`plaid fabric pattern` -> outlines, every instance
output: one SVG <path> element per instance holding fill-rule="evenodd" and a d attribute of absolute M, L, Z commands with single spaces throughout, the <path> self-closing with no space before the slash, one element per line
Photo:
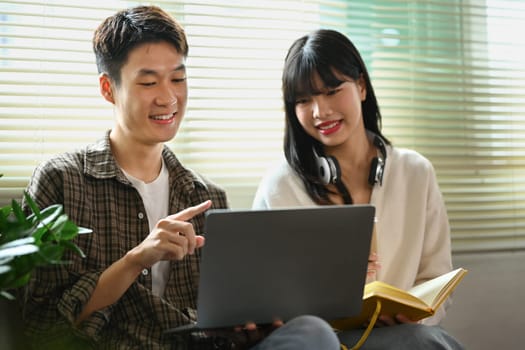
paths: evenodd
<path fill-rule="evenodd" d="M 163 338 L 163 331 L 193 321 L 198 285 L 200 252 L 179 261 L 171 261 L 169 278 L 163 299 L 153 295 L 151 270 L 145 270 L 118 302 L 94 313 L 78 327 L 74 327 L 74 322 L 88 300 L 102 271 L 137 245 L 149 234 L 146 212 L 140 196 L 118 167 L 110 149 L 109 130 L 104 139 L 81 150 L 63 154 L 43 163 L 36 168 L 27 190 L 41 208 L 57 203 L 62 204 L 70 219 L 80 226 L 91 228 L 93 233 L 77 236 L 75 243 L 87 254 L 85 260 L 69 252 L 66 258 L 72 263 L 38 269 L 25 290 L 22 299 L 27 332 L 35 342 L 37 349 L 53 348 L 140 349 L 185 349 L 189 347 L 189 340 L 184 338 Z M 162 155 L 169 170 L 170 213 L 174 213 L 211 198 L 214 208 L 227 208 L 226 193 L 214 184 L 188 169 L 184 168 L 168 148 L 164 147 Z M 204 214 L 192 219 L 196 233 L 203 233 Z"/>

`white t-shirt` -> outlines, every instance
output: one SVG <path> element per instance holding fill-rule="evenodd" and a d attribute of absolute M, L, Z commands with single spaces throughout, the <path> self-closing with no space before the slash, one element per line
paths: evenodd
<path fill-rule="evenodd" d="M 168 216 L 169 200 L 169 171 L 162 160 L 162 167 L 158 177 L 150 183 L 146 183 L 130 175 L 123 171 L 128 179 L 138 191 L 143 201 L 145 207 L 149 225 L 150 233 L 159 220 Z M 159 261 L 153 265 L 151 269 L 152 273 L 152 293 L 158 296 L 163 296 L 169 273 L 169 261 Z"/>

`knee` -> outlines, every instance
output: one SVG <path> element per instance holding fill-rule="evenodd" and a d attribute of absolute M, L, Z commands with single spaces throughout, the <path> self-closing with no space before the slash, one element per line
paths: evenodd
<path fill-rule="evenodd" d="M 327 332 L 334 333 L 332 328 L 327 322 L 320 318 L 316 316 L 310 315 L 303 315 L 294 318 L 287 322 L 286 324 L 291 327 L 301 328 L 305 330 L 312 330 L 312 331 L 316 330 L 322 333 Z"/>
<path fill-rule="evenodd" d="M 414 324 L 410 325 L 406 324 L 406 333 L 412 335 L 407 339 L 412 339 L 414 348 L 419 349 L 453 350 L 463 350 L 464 348 L 456 339 L 439 326 L 430 326 L 418 324 Z"/>
<path fill-rule="evenodd" d="M 286 323 L 286 327 L 294 329 L 296 334 L 301 334 L 302 341 L 300 342 L 311 345 L 306 348 L 315 348 L 310 346 L 317 343 L 323 346 L 322 349 L 340 349 L 340 344 L 338 338 L 330 325 L 324 320 L 316 316 L 308 315 L 303 315 L 292 319 Z"/>

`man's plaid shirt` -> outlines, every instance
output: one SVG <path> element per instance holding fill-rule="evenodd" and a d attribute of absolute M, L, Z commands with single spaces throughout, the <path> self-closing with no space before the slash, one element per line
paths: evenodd
<path fill-rule="evenodd" d="M 119 168 L 111 152 L 108 132 L 104 139 L 79 151 L 63 154 L 43 163 L 36 168 L 28 187 L 29 194 L 41 208 L 57 203 L 62 204 L 68 217 L 78 225 L 92 229 L 92 233 L 78 236 L 75 242 L 88 257 L 82 258 L 68 251 L 66 258 L 72 263 L 38 269 L 24 292 L 24 315 L 27 331 L 38 349 L 49 347 L 59 348 L 80 347 L 78 339 L 83 339 L 88 348 L 105 349 L 160 349 L 169 348 L 184 349 L 189 346 L 185 340 L 176 338 L 164 339 L 163 332 L 168 329 L 194 321 L 198 284 L 200 251 L 179 261 L 172 261 L 164 297 L 152 295 L 152 279 L 151 270 L 144 270 L 118 302 L 94 313 L 76 328 L 73 323 L 90 297 L 102 272 L 143 240 L 149 233 L 146 213 L 141 197 Z M 169 182 L 170 214 L 210 199 L 213 203 L 213 208 L 227 208 L 227 201 L 225 192 L 209 181 L 182 166 L 172 152 L 165 145 L 162 155 L 169 172 Z M 197 234 L 203 233 L 204 214 L 191 219 Z"/>

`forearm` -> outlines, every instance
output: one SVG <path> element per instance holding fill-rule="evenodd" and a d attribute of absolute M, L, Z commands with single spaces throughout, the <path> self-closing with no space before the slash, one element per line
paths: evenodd
<path fill-rule="evenodd" d="M 101 309 L 118 301 L 133 283 L 142 270 L 142 266 L 134 262 L 133 256 L 133 252 L 128 252 L 126 255 L 114 263 L 102 273 L 90 298 L 83 310 L 75 322 L 78 324 L 90 316 L 93 312 Z"/>

